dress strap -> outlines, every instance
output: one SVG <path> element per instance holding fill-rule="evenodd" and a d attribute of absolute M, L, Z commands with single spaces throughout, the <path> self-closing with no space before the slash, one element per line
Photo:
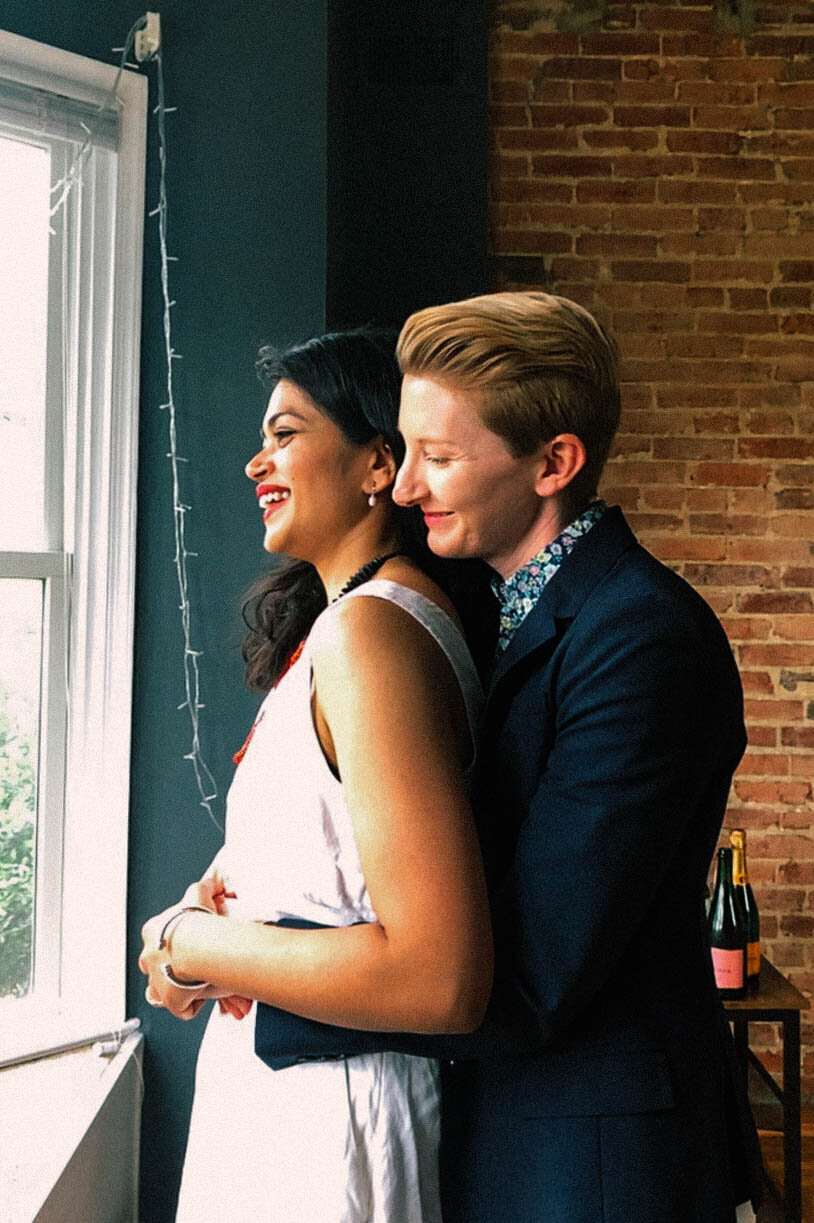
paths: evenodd
<path fill-rule="evenodd" d="M 354 589 L 343 597 L 343 601 L 357 597 L 375 597 L 394 603 L 418 621 L 436 642 L 447 658 L 456 676 L 464 701 L 473 747 L 477 747 L 484 696 L 478 673 L 462 633 L 452 619 L 435 602 L 424 595 L 401 584 L 385 579 L 373 579 Z"/>

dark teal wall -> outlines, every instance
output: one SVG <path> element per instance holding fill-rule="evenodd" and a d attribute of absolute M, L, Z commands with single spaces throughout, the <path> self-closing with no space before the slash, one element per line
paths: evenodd
<path fill-rule="evenodd" d="M 161 5 L 166 102 L 179 110 L 167 118 L 170 251 L 179 258 L 171 267 L 175 344 L 184 359 L 174 364 L 180 453 L 191 460 L 183 469 L 185 500 L 194 507 L 188 518 L 188 546 L 200 554 L 190 565 L 194 644 L 203 650 L 203 749 L 223 795 L 232 770 L 231 756 L 244 737 L 257 703 L 242 687 L 235 608 L 240 594 L 263 563 L 256 507 L 242 468 L 254 449 L 264 399 L 253 373 L 254 353 L 262 340 L 285 342 L 319 331 L 324 327 L 326 108 L 326 0 L 265 0 L 258 4 L 202 5 L 195 0 L 164 0 Z M 204 1023 L 182 1024 L 146 1006 L 136 962 L 139 928 L 146 917 L 171 903 L 213 856 L 221 837 L 198 804 L 190 764 L 182 759 L 190 742 L 187 716 L 176 708 L 183 698 L 180 625 L 174 565 L 166 414 L 157 408 L 166 398 L 156 219 L 146 221 L 144 276 L 130 879 L 129 1014 L 140 1016 L 147 1040 L 142 1158 L 142 1223 L 172 1220 L 191 1095 L 194 1060 Z M 107 62 L 142 9 L 116 0 L 7 0 L 0 14 L 3 29 Z M 150 115 L 147 202 L 152 208 L 157 198 L 156 120 Z M 153 107 L 156 67 L 145 66 Z"/>
<path fill-rule="evenodd" d="M 253 450 L 264 402 L 251 365 L 259 342 L 287 343 L 333 325 L 375 318 L 398 323 L 411 308 L 485 288 L 486 147 L 485 5 L 479 0 L 452 0 L 447 4 L 453 57 L 445 73 L 442 53 L 427 67 L 427 40 L 440 37 L 445 5 L 382 0 L 268 0 L 217 7 L 190 0 L 166 0 L 161 6 L 167 105 L 179 110 L 168 118 L 169 245 L 179 262 L 171 265 L 175 348 L 184 358 L 174 365 L 180 452 L 191 460 L 183 470 L 184 498 L 194 509 L 188 517 L 188 547 L 199 553 L 189 567 L 194 646 L 202 650 L 202 749 L 218 780 L 220 817 L 233 753 L 242 742 L 258 702 L 241 688 L 238 597 L 263 565 L 257 514 L 242 468 Z M 183 1154 L 195 1056 L 204 1021 L 184 1025 L 146 1005 L 136 963 L 143 919 L 174 901 L 219 848 L 222 838 L 199 805 L 189 762 L 189 720 L 176 708 L 183 698 L 180 625 L 174 565 L 166 415 L 158 410 L 165 388 L 157 220 L 146 221 L 142 355 L 135 677 L 131 802 L 128 1013 L 140 1016 L 147 1040 L 142 1156 L 142 1223 L 171 1221 Z M 4 0 L 0 27 L 107 63 L 142 9 L 113 0 Z M 407 68 L 398 82 L 380 73 L 380 31 L 396 37 L 388 52 Z M 157 201 L 157 161 L 155 119 L 150 115 L 147 208 Z M 155 66 L 146 66 L 151 106 L 155 103 Z"/>

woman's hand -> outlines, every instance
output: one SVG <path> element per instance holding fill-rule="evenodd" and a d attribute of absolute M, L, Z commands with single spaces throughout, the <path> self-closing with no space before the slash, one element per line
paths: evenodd
<path fill-rule="evenodd" d="M 199 881 L 188 886 L 181 904 L 203 907 L 221 915 L 227 912 L 227 900 L 236 898 L 236 894 L 228 889 L 227 883 L 220 871 L 214 870 L 212 874 Z"/>
<path fill-rule="evenodd" d="M 222 1014 L 228 1014 L 238 1020 L 244 1019 L 251 1009 L 253 1004 L 252 1000 L 240 995 L 229 995 L 224 997 L 218 998 L 218 1006 Z"/>
<path fill-rule="evenodd" d="M 179 906 L 175 905 L 149 919 L 141 929 L 143 948 L 138 962 L 140 970 L 149 978 L 145 994 L 147 1000 L 151 1005 L 163 1007 L 179 1018 L 186 1020 L 194 1018 L 208 996 L 204 990 L 212 987 L 204 986 L 199 992 L 176 988 L 162 973 L 163 964 L 170 965 L 169 947 L 160 948 L 159 943 L 162 929 Z M 212 906 L 201 905 L 208 908 Z"/>
<path fill-rule="evenodd" d="M 239 995 L 235 995 L 208 984 L 195 991 L 177 988 L 168 981 L 162 970 L 162 965 L 171 963 L 170 948 L 159 948 L 160 935 L 166 923 L 180 906 L 174 905 L 147 921 L 142 929 L 143 946 L 138 967 L 149 977 L 145 995 L 150 1005 L 164 1008 L 177 1017 L 186 1021 L 196 1016 L 207 999 L 217 998 L 222 1013 L 227 1013 L 238 1019 L 244 1018 L 251 1008 L 252 1000 Z M 234 893 L 229 892 L 221 875 L 215 871 L 211 876 L 191 885 L 184 895 L 182 904 L 208 909 L 214 914 L 224 915 L 226 899 L 234 898 Z"/>
<path fill-rule="evenodd" d="M 227 900 L 236 899 L 236 893 L 230 890 L 222 874 L 216 869 L 210 876 L 191 886 L 185 895 L 185 903 L 199 904 L 203 907 L 214 907 L 214 911 L 223 916 L 228 912 Z M 228 995 L 218 998 L 218 1005 L 221 1012 L 239 1020 L 245 1018 L 252 1006 L 252 1000 L 240 995 Z"/>

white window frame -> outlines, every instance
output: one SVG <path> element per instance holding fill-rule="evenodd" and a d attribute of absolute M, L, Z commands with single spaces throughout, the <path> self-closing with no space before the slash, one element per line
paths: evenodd
<path fill-rule="evenodd" d="M 126 70 L 118 84 L 119 132 L 115 180 L 102 185 L 113 201 L 106 215 L 114 236 L 113 274 L 83 259 L 67 311 L 71 354 L 68 399 L 62 405 L 76 459 L 65 475 L 74 492 L 65 502 L 73 509 L 61 530 L 62 504 L 45 506 L 55 538 L 64 534 L 64 552 L 0 553 L 0 576 L 46 578 L 43 651 L 44 674 L 43 717 L 50 721 L 41 735 L 38 840 L 37 920 L 49 931 L 47 950 L 39 942 L 36 987 L 26 998 L 0 1000 L 0 1064 L 121 1026 L 125 1019 L 127 866 L 134 613 L 137 449 L 142 259 L 147 106 L 147 80 Z M 110 95 L 118 70 L 113 67 L 0 30 L 0 79 L 96 107 Z M 104 279 L 110 305 L 100 323 L 97 288 Z M 71 208 L 63 212 L 65 228 L 89 223 Z M 69 677 L 67 703 L 57 679 L 65 667 L 66 647 Z M 61 443 L 51 447 L 46 463 L 61 460 Z M 49 385 L 54 376 L 49 352 Z"/>

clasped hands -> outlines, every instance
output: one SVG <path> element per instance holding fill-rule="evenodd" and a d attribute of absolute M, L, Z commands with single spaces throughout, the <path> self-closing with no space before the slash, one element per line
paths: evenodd
<path fill-rule="evenodd" d="M 227 892 L 222 876 L 215 871 L 211 876 L 192 885 L 187 889 L 181 902 L 150 918 L 141 929 L 143 948 L 138 962 L 140 970 L 149 978 L 144 995 L 150 1005 L 164 1008 L 178 1018 L 186 1021 L 194 1018 L 208 999 L 217 999 L 221 1012 L 232 1015 L 235 1019 L 243 1019 L 251 1008 L 252 1000 L 207 983 L 196 990 L 178 988 L 169 981 L 162 971 L 162 965 L 170 965 L 170 947 L 159 948 L 161 933 L 170 917 L 182 906 L 193 906 L 208 910 L 216 915 L 225 915 L 227 899 L 234 895 Z"/>

